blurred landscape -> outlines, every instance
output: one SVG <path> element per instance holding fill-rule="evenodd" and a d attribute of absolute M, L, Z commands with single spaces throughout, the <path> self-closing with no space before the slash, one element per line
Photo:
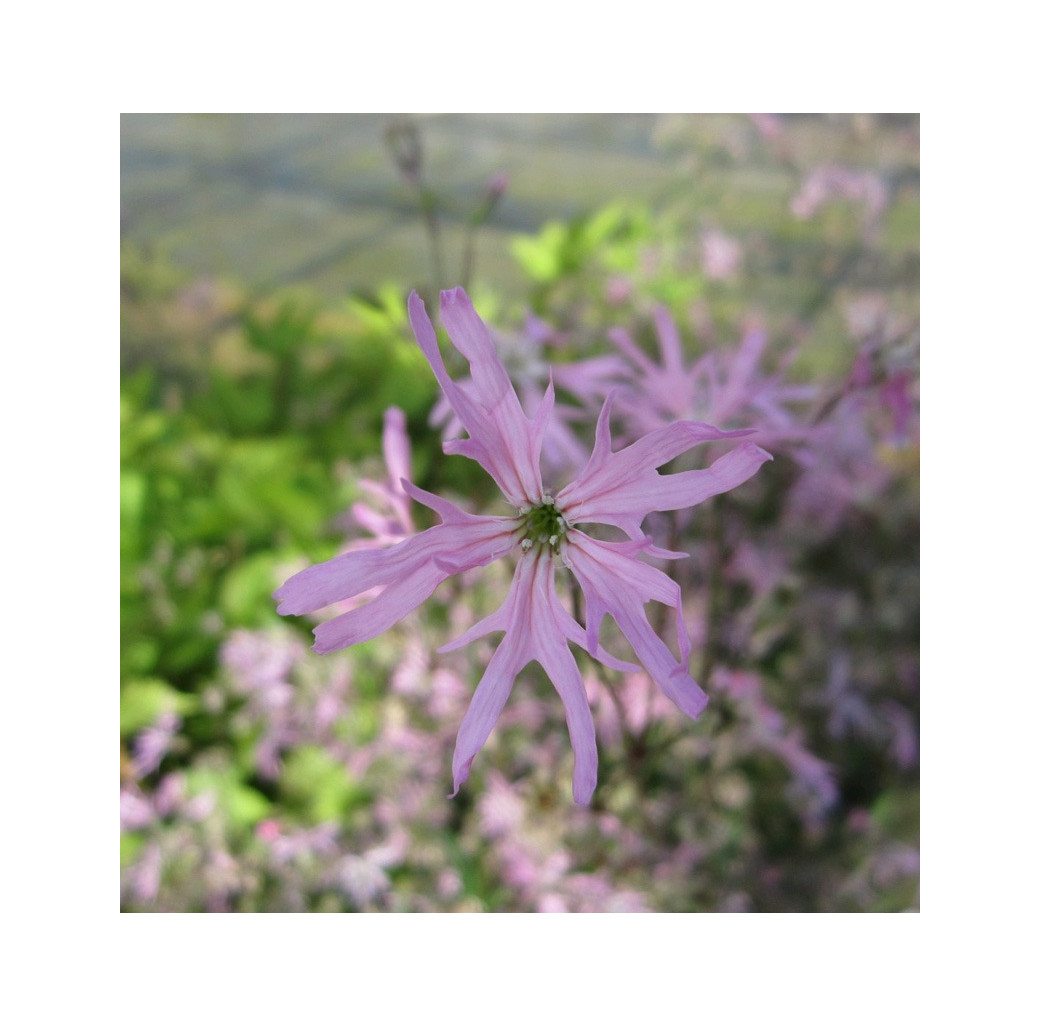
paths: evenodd
<path fill-rule="evenodd" d="M 126 911 L 917 911 L 919 899 L 918 696 L 919 118 L 915 115 L 180 115 L 122 116 L 121 785 L 121 907 Z M 699 721 L 687 721 L 644 677 L 581 663 L 598 734 L 601 779 L 588 810 L 570 802 L 570 753 L 561 705 L 538 667 L 528 667 L 461 794 L 450 801 L 453 738 L 494 643 L 439 656 L 436 650 L 498 606 L 509 584 L 500 565 L 446 582 L 426 604 L 379 638 L 324 657 L 309 651 L 313 618 L 279 618 L 270 595 L 290 574 L 372 535 L 374 482 L 394 485 L 385 457 L 391 407 L 404 417 L 414 483 L 480 513 L 505 513 L 495 487 L 474 462 L 444 454 L 436 384 L 409 331 L 404 302 L 418 288 L 432 313 L 437 291 L 463 284 L 494 331 L 518 389 L 543 389 L 552 364 L 570 453 L 588 451 L 602 393 L 589 367 L 610 367 L 604 384 L 621 395 L 615 446 L 638 435 L 647 414 L 753 429 L 775 460 L 735 492 L 647 525 L 690 558 L 663 567 L 682 584 L 684 617 L 694 643 L 691 670 L 712 700 Z M 690 388 L 672 392 L 615 342 L 619 330 L 647 360 L 658 362 L 662 316 L 675 321 Z M 545 456 L 561 483 L 575 472 L 564 447 Z M 433 522 L 414 509 L 416 531 Z"/>
<path fill-rule="evenodd" d="M 396 119 L 382 115 L 126 115 L 122 121 L 123 237 L 166 252 L 179 265 L 198 273 L 227 274 L 255 288 L 306 283 L 330 297 L 393 280 L 417 281 L 426 273 L 427 244 L 414 199 L 404 181 L 394 176 L 384 136 Z M 656 120 L 642 115 L 441 115 L 420 119 L 429 174 L 443 195 L 446 248 L 458 250 L 471 202 L 497 172 L 508 170 L 509 190 L 481 237 L 481 280 L 513 297 L 523 295 L 508 245 L 515 232 L 534 232 L 549 218 L 568 219 L 607 203 L 620 194 L 650 201 L 672 181 L 653 141 Z"/>

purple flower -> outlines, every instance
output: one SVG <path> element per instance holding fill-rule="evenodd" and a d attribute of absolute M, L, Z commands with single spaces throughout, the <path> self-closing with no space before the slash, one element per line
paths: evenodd
<path fill-rule="evenodd" d="M 824 165 L 813 168 L 802 184 L 798 194 L 791 200 L 790 209 L 800 221 L 815 216 L 822 206 L 834 200 L 844 200 L 863 205 L 863 229 L 868 234 L 874 234 L 890 199 L 889 189 L 883 177 L 875 172 L 838 165 Z"/>
<path fill-rule="evenodd" d="M 509 184 L 509 179 L 507 174 L 503 172 L 498 172 L 489 180 L 486 186 L 486 193 L 489 199 L 496 201 L 506 192 Z"/>
<path fill-rule="evenodd" d="M 153 725 L 144 729 L 135 739 L 133 764 L 135 775 L 139 778 L 146 776 L 155 770 L 169 751 L 181 724 L 180 718 L 173 712 L 163 712 Z"/>
<path fill-rule="evenodd" d="M 723 426 L 742 427 L 752 422 L 757 425 L 759 439 L 771 447 L 796 445 L 807 433 L 797 409 L 816 396 L 813 387 L 786 383 L 782 371 L 771 374 L 762 369 L 768 341 L 763 330 L 750 325 L 739 345 L 725 349 L 713 350 L 691 362 L 685 360 L 678 327 L 667 309 L 659 306 L 653 313 L 661 361 L 655 363 L 624 328 L 614 328 L 609 336 L 623 354 L 627 364 L 618 401 L 619 411 L 635 430 L 647 431 L 683 417 Z"/>
<path fill-rule="evenodd" d="M 701 261 L 703 271 L 706 277 L 713 280 L 724 281 L 731 279 L 738 273 L 743 256 L 743 252 L 739 242 L 722 232 L 715 230 L 706 230 L 701 237 Z"/>
<path fill-rule="evenodd" d="M 584 423 L 588 420 L 587 408 L 596 405 L 625 370 L 625 363 L 618 357 L 609 355 L 581 359 L 552 368 L 553 383 L 571 393 L 581 405 L 554 404 L 544 432 L 541 454 L 543 466 L 552 474 L 572 473 L 588 460 L 588 448 L 572 427 L 575 422 Z M 537 317 L 529 315 L 521 333 L 498 333 L 494 336 L 495 348 L 517 393 L 524 411 L 530 413 L 537 410 L 550 377 L 549 349 L 565 344 L 566 340 Z M 442 427 L 445 439 L 456 439 L 463 433 L 464 427 L 447 395 L 442 395 L 431 412 L 431 423 Z M 472 394 L 474 386 L 468 377 L 455 382 L 458 389 Z"/>
<path fill-rule="evenodd" d="M 369 502 L 355 502 L 351 510 L 353 520 L 372 535 L 371 539 L 358 540 L 352 544 L 351 549 L 392 545 L 414 533 L 410 499 L 401 486 L 401 480 L 411 478 L 411 445 L 405 429 L 405 415 L 399 408 L 391 407 L 385 411 L 382 445 L 388 476 L 386 482 L 377 482 L 367 479 L 359 479 L 359 486 L 369 495 Z"/>
<path fill-rule="evenodd" d="M 454 794 L 468 777 L 473 760 L 497 721 L 519 672 L 533 660 L 543 667 L 562 700 L 575 757 L 573 791 L 576 802 L 588 805 L 596 783 L 597 759 L 593 722 L 582 678 L 568 643 L 576 644 L 606 666 L 630 672 L 639 668 L 608 655 L 598 639 L 604 615 L 610 614 L 657 685 L 687 716 L 699 716 L 708 698 L 686 671 L 691 646 L 683 621 L 678 584 L 638 557 L 677 558 L 680 554 L 658 550 L 640 528 L 648 513 L 688 507 L 745 482 L 771 456 L 745 440 L 706 468 L 662 477 L 656 469 L 700 443 L 739 438 L 750 432 L 726 432 L 700 422 L 680 421 L 663 426 L 616 453 L 611 447 L 609 398 L 598 419 L 594 451 L 573 482 L 554 495 L 544 490 L 539 461 L 555 398 L 551 381 L 532 418 L 526 415 L 486 328 L 461 287 L 441 294 L 441 316 L 453 343 L 470 364 L 471 378 L 465 389 L 449 378 L 432 325 L 416 292 L 410 296 L 409 310 L 413 333 L 469 438 L 446 441 L 444 451 L 475 459 L 493 477 L 513 510 L 510 516 L 476 516 L 403 480 L 406 493 L 438 514 L 442 522 L 387 549 L 348 552 L 296 574 L 275 593 L 280 614 L 304 615 L 378 585 L 384 588 L 367 604 L 335 617 L 315 628 L 315 651 L 329 652 L 376 637 L 423 603 L 446 578 L 512 554 L 517 563 L 504 605 L 441 650 L 450 650 L 491 632 L 505 632 L 481 679 L 460 727 L 453 762 Z M 556 592 L 555 575 L 561 564 L 573 574 L 586 599 L 586 624 L 584 628 L 564 610 Z M 679 660 L 651 627 L 643 607 L 653 599 L 676 609 Z M 618 527 L 631 540 L 618 542 L 599 541 L 577 527 L 590 522 Z"/>

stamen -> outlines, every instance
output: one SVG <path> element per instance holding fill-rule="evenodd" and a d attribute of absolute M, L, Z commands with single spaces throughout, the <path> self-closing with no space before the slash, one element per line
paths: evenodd
<path fill-rule="evenodd" d="M 528 552 L 537 546 L 548 547 L 554 555 L 558 553 L 560 546 L 566 539 L 569 523 L 556 507 L 549 492 L 543 493 L 543 504 L 532 506 L 518 507 L 517 522 L 514 536 L 522 539 L 520 543 L 523 552 Z"/>

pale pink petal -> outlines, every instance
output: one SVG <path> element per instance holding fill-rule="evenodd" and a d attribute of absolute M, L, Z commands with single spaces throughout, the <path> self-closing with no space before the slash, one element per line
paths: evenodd
<path fill-rule="evenodd" d="M 402 410 L 392 406 L 384 413 L 383 450 L 390 486 L 387 490 L 387 499 L 407 534 L 414 532 L 409 503 L 399 484 L 402 479 L 410 479 L 412 475 L 412 458 L 410 441 L 407 434 L 405 416 Z"/>
<path fill-rule="evenodd" d="M 441 315 L 443 323 L 455 347 L 469 361 L 475 399 L 489 409 L 502 405 L 509 407 L 515 415 L 522 416 L 520 404 L 490 332 L 475 310 L 466 292 L 461 287 L 441 292 Z"/>
<path fill-rule="evenodd" d="M 423 563 L 457 554 L 474 566 L 482 565 L 503 554 L 511 547 L 513 521 L 507 518 L 473 517 L 469 523 L 438 525 L 386 549 L 370 549 L 345 553 L 325 562 L 311 566 L 293 576 L 274 593 L 281 615 L 301 615 L 353 596 L 378 585 L 388 584 L 412 572 Z"/>
<path fill-rule="evenodd" d="M 522 557 L 517 565 L 507 598 L 499 610 L 467 631 L 456 643 L 460 644 L 494 630 L 503 630 L 505 635 L 491 658 L 471 701 L 459 730 L 453 761 L 454 796 L 468 777 L 473 760 L 485 742 L 498 719 L 510 693 L 517 674 L 533 658 L 531 632 L 531 609 L 534 595 L 532 585 L 535 556 Z"/>
<path fill-rule="evenodd" d="M 383 447 L 384 457 L 390 482 L 396 482 L 403 478 L 410 479 L 412 475 L 411 460 L 411 446 L 405 427 L 406 423 L 403 411 L 396 407 L 389 407 L 384 414 Z"/>
<path fill-rule="evenodd" d="M 629 488 L 606 494 L 591 507 L 596 510 L 600 502 L 607 503 L 619 515 L 637 515 L 642 510 L 664 511 L 692 507 L 715 495 L 729 491 L 751 478 L 763 463 L 772 460 L 772 456 L 751 442 L 744 442 L 721 457 L 705 469 L 688 471 L 666 476 L 655 475 L 656 479 L 649 482 L 638 493 Z M 610 523 L 609 519 L 598 521 Z"/>
<path fill-rule="evenodd" d="M 608 338 L 641 370 L 646 374 L 654 374 L 657 369 L 652 362 L 635 342 L 627 331 L 621 328 L 614 328 L 607 331 Z"/>
<path fill-rule="evenodd" d="M 670 375 L 677 376 L 683 374 L 682 347 L 678 330 L 674 320 L 664 306 L 658 306 L 654 312 L 654 317 L 662 360 L 665 371 Z"/>
<path fill-rule="evenodd" d="M 661 572 L 635 558 L 637 553 L 647 547 L 645 543 L 609 543 L 596 541 L 579 531 L 572 530 L 567 536 L 567 558 L 586 598 L 586 621 L 591 653 L 595 656 L 600 624 L 604 615 L 609 613 L 631 645 L 645 668 L 665 694 L 685 713 L 695 719 L 707 704 L 707 697 L 687 672 L 686 665 L 690 651 L 690 640 L 685 628 L 678 585 Z M 681 661 L 676 659 L 650 626 L 644 610 L 645 603 L 652 600 L 669 605 L 676 611 L 676 622 Z"/>
<path fill-rule="evenodd" d="M 466 293 L 460 288 L 441 293 L 442 318 L 455 345 L 470 362 L 472 381 L 470 388 L 462 389 L 449 377 L 438 346 L 435 332 L 419 296 L 413 292 L 409 300 L 409 314 L 414 334 L 447 398 L 470 438 L 445 443 L 444 452 L 464 455 L 480 463 L 496 481 L 513 506 L 539 502 L 542 491 L 539 458 L 547 417 L 541 410 L 534 421 L 527 418 L 494 346 L 490 333 L 474 310 Z M 551 405 L 551 387 L 546 401 Z"/>
<path fill-rule="evenodd" d="M 623 672 L 634 672 L 640 670 L 638 665 L 616 658 L 598 644 L 598 638 L 591 640 L 586 630 L 566 612 L 553 586 L 544 590 L 552 616 L 551 625 L 545 628 L 548 635 L 562 637 L 580 647 L 605 666 Z M 473 625 L 461 635 L 438 649 L 438 653 L 447 653 L 458 649 L 490 633 L 508 630 L 510 621 L 515 615 L 518 590 L 515 586 L 510 588 L 506 599 L 498 609 Z M 674 556 L 650 545 L 643 545 L 640 550 L 653 555 Z M 674 584 L 675 594 L 668 590 L 661 601 L 673 602 L 678 596 L 678 586 Z M 643 564 L 637 564 L 648 572 L 658 574 L 664 582 L 673 583 L 664 575 Z M 673 554 L 685 558 L 686 554 Z"/>
<path fill-rule="evenodd" d="M 570 523 L 597 522 L 618 526 L 633 538 L 642 538 L 640 523 L 650 511 L 683 508 L 741 483 L 769 456 L 755 446 L 743 450 L 741 456 L 721 465 L 718 471 L 708 470 L 664 477 L 658 474 L 657 468 L 701 442 L 741 438 L 753 432 L 747 431 L 722 431 L 710 425 L 692 421 L 680 421 L 654 431 L 619 452 L 612 452 L 609 424 L 613 395 L 605 403 L 597 424 L 595 447 L 588 463 L 573 483 L 561 490 L 556 501 L 557 506 Z M 689 477 L 696 472 L 705 476 L 699 478 Z M 753 463 L 750 473 L 740 476 Z"/>
<path fill-rule="evenodd" d="M 489 736 L 505 705 L 520 667 L 516 665 L 516 657 L 504 639 L 490 660 L 463 719 L 457 738 L 452 764 L 454 789 L 452 796 L 457 795 L 461 786 L 468 778 L 473 760 Z"/>
<path fill-rule="evenodd" d="M 506 599 L 500 607 L 488 616 L 483 618 L 469 628 L 461 635 L 437 649 L 439 653 L 445 654 L 465 646 L 490 633 L 508 630 L 516 599 L 516 589 L 511 587 Z"/>
<path fill-rule="evenodd" d="M 764 354 L 768 342 L 766 332 L 758 328 L 752 328 L 746 332 L 730 364 L 730 388 L 739 383 L 740 387 L 745 387 L 754 377 Z"/>
<path fill-rule="evenodd" d="M 600 402 L 626 375 L 627 369 L 625 363 L 621 358 L 610 355 L 592 357 L 568 364 L 562 364 L 552 369 L 554 382 L 583 402 L 589 404 Z"/>
<path fill-rule="evenodd" d="M 395 528 L 396 521 L 377 512 L 361 502 L 356 502 L 351 507 L 351 513 L 357 524 L 379 538 L 389 537 Z"/>
<path fill-rule="evenodd" d="M 349 598 L 382 583 L 386 579 L 392 577 L 396 566 L 407 564 L 409 557 L 415 559 L 417 545 L 421 551 L 425 533 L 404 541 L 387 550 L 369 549 L 348 552 L 322 563 L 313 565 L 291 577 L 272 595 L 278 603 L 277 612 L 282 615 L 301 615 L 315 611 L 334 602 Z"/>
<path fill-rule="evenodd" d="M 567 640 L 579 646 L 604 666 L 623 672 L 636 672 L 641 668 L 635 664 L 618 659 L 606 651 L 598 642 L 593 646 L 586 631 L 563 610 L 561 605 L 558 621 L 558 627 Z"/>
<path fill-rule="evenodd" d="M 315 643 L 313 647 L 317 653 L 327 653 L 372 639 L 396 623 L 428 598 L 442 581 L 465 567 L 452 564 L 446 567 L 427 555 L 403 570 L 401 576 L 397 578 L 366 604 L 318 625 L 314 630 Z M 469 564 L 475 566 L 497 558 L 498 552 L 485 553 L 483 558 Z"/>
<path fill-rule="evenodd" d="M 381 584 L 385 589 L 368 603 L 315 628 L 315 651 L 327 652 L 370 639 L 398 621 L 428 597 L 445 578 L 464 569 L 485 565 L 507 552 L 513 546 L 513 521 L 507 518 L 469 517 L 466 522 L 437 525 L 388 549 L 372 549 L 347 553 L 298 573 L 275 592 L 279 613 L 300 615 L 352 597 Z"/>
<path fill-rule="evenodd" d="M 587 805 L 595 788 L 598 762 L 593 721 L 582 678 L 564 637 L 558 627 L 560 614 L 564 615 L 555 591 L 552 557 L 543 553 L 535 562 L 531 614 L 532 648 L 535 659 L 542 665 L 564 704 L 565 716 L 575 756 L 573 795 L 578 804 Z"/>
<path fill-rule="evenodd" d="M 669 649 L 650 625 L 643 609 L 619 604 L 615 610 L 611 610 L 612 615 L 646 669 L 665 695 L 685 714 L 696 720 L 708 703 L 708 697 L 691 676 L 683 663 L 677 662 Z"/>
<path fill-rule="evenodd" d="M 581 805 L 588 805 L 597 783 L 598 763 L 594 724 L 582 678 L 573 656 L 564 641 L 559 644 L 549 644 L 543 647 L 540 661 L 564 705 L 565 717 L 574 754 L 574 765 L 572 791 L 575 802 Z"/>
<path fill-rule="evenodd" d="M 468 513 L 444 497 L 423 490 L 406 479 L 402 479 L 400 483 L 403 490 L 409 497 L 437 513 L 444 524 L 457 524 L 488 520 L 497 520 L 504 525 L 511 522 L 513 518 L 506 518 L 484 517 Z"/>
<path fill-rule="evenodd" d="M 500 630 L 506 633 L 488 665 L 461 726 L 452 763 L 455 794 L 468 776 L 472 762 L 498 720 L 517 674 L 532 660 L 543 667 L 561 698 L 575 754 L 573 791 L 576 802 L 587 805 L 596 784 L 597 758 L 593 722 L 580 672 L 568 646 L 568 637 L 561 624 L 566 617 L 555 591 L 553 558 L 543 550 L 521 557 L 506 600 L 498 611 L 476 625 L 444 649 L 454 648 L 486 633 Z M 576 623 L 574 633 L 582 634 Z"/>

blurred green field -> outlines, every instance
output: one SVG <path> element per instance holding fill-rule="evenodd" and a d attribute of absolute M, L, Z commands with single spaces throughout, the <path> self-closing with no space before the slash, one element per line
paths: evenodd
<path fill-rule="evenodd" d="M 122 235 L 126 241 L 159 253 L 191 273 L 232 277 L 252 290 L 303 283 L 332 298 L 389 281 L 418 282 L 428 278 L 427 247 L 413 195 L 392 167 L 383 134 L 397 119 L 391 115 L 170 115 L 124 115 L 122 119 Z M 508 173 L 509 189 L 479 238 L 480 281 L 497 294 L 518 299 L 524 291 L 509 250 L 512 236 L 536 232 L 547 220 L 573 220 L 623 197 L 743 233 L 763 230 L 763 214 L 789 195 L 791 174 L 755 143 L 744 116 L 576 115 L 431 115 L 420 118 L 430 185 L 443 195 L 446 248 L 457 266 L 466 217 L 485 184 L 496 172 Z M 899 138 L 915 128 L 913 115 L 856 126 L 817 118 L 796 119 L 789 127 L 792 150 L 825 154 L 837 161 L 883 165 L 909 188 L 907 197 L 897 196 L 888 232 L 914 232 L 916 168 L 909 164 Z M 814 232 L 789 225 L 793 241 L 813 242 Z"/>

